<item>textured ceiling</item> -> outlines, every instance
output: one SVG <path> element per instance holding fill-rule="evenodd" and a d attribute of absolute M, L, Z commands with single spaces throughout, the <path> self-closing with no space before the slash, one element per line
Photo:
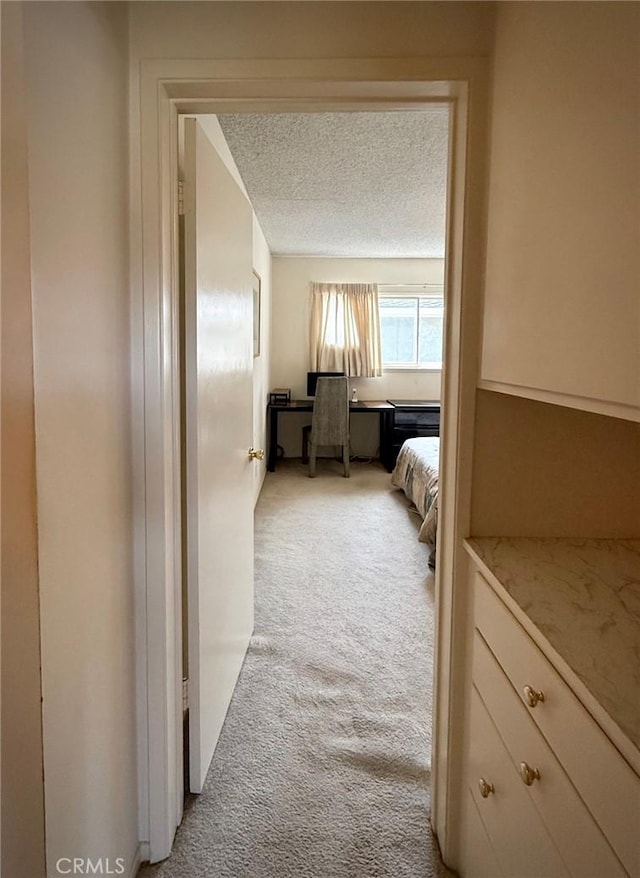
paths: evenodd
<path fill-rule="evenodd" d="M 222 115 L 218 118 L 273 255 L 299 255 L 367 257 L 444 257 L 444 246 L 448 128 L 448 110 L 442 106 L 418 112 L 239 115 Z"/>

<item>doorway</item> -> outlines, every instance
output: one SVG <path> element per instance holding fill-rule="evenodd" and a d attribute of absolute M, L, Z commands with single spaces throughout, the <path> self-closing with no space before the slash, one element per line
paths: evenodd
<path fill-rule="evenodd" d="M 279 270 L 263 274 L 263 308 L 273 307 L 275 333 L 281 333 L 273 348 L 287 361 L 283 378 L 276 367 L 273 384 L 295 386 L 293 398 L 298 398 L 307 373 L 309 354 L 299 343 L 307 337 L 305 292 L 313 279 L 372 281 L 379 287 L 384 373 L 380 379 L 353 378 L 361 397 L 437 400 L 439 412 L 442 332 L 447 165 L 450 121 L 448 105 L 432 105 L 422 110 L 404 112 L 255 114 L 183 117 L 179 120 L 179 164 L 188 232 L 222 197 L 202 178 L 197 192 L 190 189 L 189 140 L 195 129 L 206 135 L 201 148 L 214 151 L 253 205 L 254 250 L 267 245 L 260 224 L 264 227 Z M 191 559 L 183 564 L 183 678 L 190 689 L 190 710 L 183 705 L 185 720 L 185 764 L 198 762 L 198 733 L 209 689 L 220 693 L 219 674 L 198 646 L 202 630 L 215 631 L 220 609 L 207 618 L 199 575 L 201 568 L 211 575 L 194 532 L 216 499 L 208 494 L 206 504 L 195 510 L 207 488 L 193 480 L 195 470 L 207 468 L 199 458 L 198 402 L 215 411 L 215 421 L 226 418 L 222 386 L 214 397 L 198 398 L 198 382 L 208 385 L 214 380 L 191 349 L 192 344 L 212 345 L 214 339 L 201 327 L 210 310 L 202 310 L 191 293 L 185 318 L 184 298 L 198 276 L 198 295 L 210 299 L 215 279 L 201 289 L 206 259 L 216 248 L 228 253 L 240 242 L 230 238 L 221 249 L 217 241 L 228 233 L 230 214 L 226 207 L 221 229 L 208 231 L 201 256 L 191 254 L 199 267 L 181 287 L 182 516 L 184 555 Z M 377 437 L 361 427 L 368 418 L 378 428 L 378 415 L 352 417 L 352 452 L 356 460 L 371 460 L 376 453 Z M 433 429 L 424 430 L 415 406 L 396 409 L 397 435 L 433 435 Z M 413 710 L 430 740 L 432 679 L 423 679 L 418 688 L 423 694 Z M 401 581 L 404 559 L 397 534 L 382 557 Z M 185 770 L 185 791 L 201 792 L 208 765 L 208 761 Z M 270 345 L 266 336 L 254 356 L 254 367 L 268 368 Z M 228 687 L 216 724 L 216 735 L 206 757 L 210 759 L 232 690 Z M 427 446 L 437 481 L 437 438 L 417 439 Z M 254 412 L 265 406 L 265 387 L 254 390 Z M 418 502 L 423 516 L 436 495 L 425 490 L 423 502 Z M 391 597 L 401 607 L 415 599 L 411 593 Z M 433 652 L 431 631 L 423 634 L 423 651 Z M 181 215 L 179 247 L 183 256 L 185 217 Z M 349 564 L 337 576 L 345 582 L 353 572 Z M 413 493 L 403 483 L 409 501 L 418 499 L 418 482 Z M 214 543 L 213 521 L 203 542 Z M 266 447 L 265 424 L 256 444 Z M 333 522 L 329 518 L 318 532 L 319 538 Z M 214 450 L 209 440 L 205 458 L 209 462 Z M 233 449 L 222 469 L 233 466 Z M 300 556 L 291 563 L 302 568 L 305 558 Z M 300 456 L 300 441 L 295 442 L 294 456 Z M 372 557 L 378 544 L 375 539 L 368 552 Z M 418 611 L 404 622 L 407 630 Z M 426 714 L 417 708 L 424 699 Z M 204 204 L 210 189 L 211 206 Z M 226 656 L 218 649 L 218 663 Z M 412 546 L 407 559 L 419 549 Z M 369 523 L 361 533 L 373 531 Z"/>
<path fill-rule="evenodd" d="M 443 455 L 442 492 L 448 501 L 439 518 L 449 526 L 441 528 L 436 592 L 438 621 L 435 739 L 434 823 L 446 859 L 455 840 L 449 824 L 454 803 L 455 744 L 448 733 L 450 715 L 455 711 L 455 695 L 447 682 L 454 677 L 457 654 L 453 610 L 456 566 L 460 563 L 460 541 L 469 513 L 465 469 L 472 433 L 478 318 L 473 279 L 480 277 L 480 249 L 465 234 L 465 229 L 481 229 L 482 206 L 477 183 L 482 178 L 483 130 L 483 102 L 486 97 L 486 70 L 483 64 L 461 64 L 457 81 L 435 75 L 434 62 L 412 64 L 411 79 L 391 65 L 372 80 L 371 62 L 265 62 L 258 65 L 230 62 L 155 62 L 143 66 L 140 109 L 142 153 L 146 159 L 134 168 L 134 185 L 141 187 L 142 217 L 139 227 L 142 242 L 140 327 L 145 343 L 140 351 L 139 376 L 145 393 L 138 431 L 143 464 L 138 471 L 138 492 L 144 511 L 145 528 L 140 540 L 138 623 L 143 645 L 140 672 L 141 825 L 152 861 L 167 856 L 181 812 L 181 779 L 179 750 L 182 681 L 175 671 L 181 643 L 180 619 L 180 530 L 178 476 L 179 442 L 173 410 L 178 398 L 176 319 L 177 266 L 174 256 L 177 224 L 176 169 L 177 118 L 179 112 L 222 112 L 231 109 L 344 109 L 418 106 L 431 101 L 450 101 L 453 109 L 448 261 L 446 279 L 449 305 L 445 346 L 447 359 L 444 393 L 447 445 Z M 469 101 L 468 82 L 473 84 L 474 101 Z"/>

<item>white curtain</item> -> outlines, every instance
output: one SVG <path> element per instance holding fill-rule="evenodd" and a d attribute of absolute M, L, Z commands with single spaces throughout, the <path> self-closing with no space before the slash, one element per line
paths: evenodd
<path fill-rule="evenodd" d="M 380 328 L 377 284 L 341 284 L 311 283 L 310 347 L 312 371 L 341 371 L 350 376 L 378 377 L 382 375 Z"/>

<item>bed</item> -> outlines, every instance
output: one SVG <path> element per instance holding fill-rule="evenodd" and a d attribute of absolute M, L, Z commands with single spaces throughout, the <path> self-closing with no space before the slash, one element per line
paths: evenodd
<path fill-rule="evenodd" d="M 430 564 L 433 565 L 436 541 L 439 451 L 439 437 L 419 437 L 406 440 L 400 450 L 395 467 L 391 475 L 391 481 L 393 486 L 402 490 L 424 520 L 417 539 L 429 545 L 432 550 Z"/>

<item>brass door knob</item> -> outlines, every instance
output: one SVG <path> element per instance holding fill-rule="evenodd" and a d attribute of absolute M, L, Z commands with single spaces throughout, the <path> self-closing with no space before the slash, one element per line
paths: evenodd
<path fill-rule="evenodd" d="M 248 455 L 249 459 L 263 460 L 265 455 L 264 450 L 260 449 L 255 449 L 252 447 L 248 449 Z"/>
<path fill-rule="evenodd" d="M 540 773 L 537 768 L 533 768 L 525 762 L 520 762 L 520 776 L 526 786 L 531 786 L 535 780 L 540 780 Z"/>
<path fill-rule="evenodd" d="M 481 777 L 478 782 L 479 791 L 481 796 L 486 799 L 491 794 L 495 792 L 494 786 L 483 778 Z"/>
<path fill-rule="evenodd" d="M 526 684 L 523 689 L 524 695 L 526 700 L 528 704 L 531 708 L 535 708 L 539 702 L 544 702 L 545 698 L 543 692 L 534 689 Z"/>

